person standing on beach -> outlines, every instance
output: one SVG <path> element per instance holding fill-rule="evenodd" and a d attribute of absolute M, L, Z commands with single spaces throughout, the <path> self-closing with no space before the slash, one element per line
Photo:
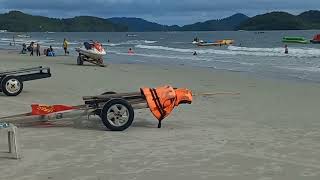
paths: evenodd
<path fill-rule="evenodd" d="M 37 56 L 38 56 L 42 55 L 40 53 L 40 45 L 41 44 L 37 43 L 36 52 Z"/>
<path fill-rule="evenodd" d="M 65 55 L 69 54 L 68 49 L 67 51 L 68 47 L 68 43 L 70 43 L 65 39 L 67 38 L 64 38 L 63 45 L 64 50 L 65 54 Z"/>
<path fill-rule="evenodd" d="M 30 46 L 30 52 L 31 50 L 30 56 L 33 56 L 34 46 L 34 42 L 31 42 L 29 48 Z"/>

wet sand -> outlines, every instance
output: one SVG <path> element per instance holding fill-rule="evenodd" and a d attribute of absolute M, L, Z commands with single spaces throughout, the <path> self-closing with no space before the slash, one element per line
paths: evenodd
<path fill-rule="evenodd" d="M 196 96 L 192 105 L 183 105 L 177 108 L 173 114 L 164 121 L 162 129 L 157 129 L 157 122 L 148 110 L 136 111 L 134 125 L 124 132 L 108 132 L 96 117 L 88 121 L 86 117 L 73 119 L 73 124 L 67 127 L 53 127 L 49 128 L 29 127 L 19 128 L 19 139 L 21 144 L 22 160 L 14 160 L 6 158 L 6 135 L 0 131 L 0 179 L 20 180 L 24 179 L 41 180 L 45 179 L 104 180 L 110 179 L 117 180 L 181 179 L 258 180 L 285 179 L 289 180 L 320 179 L 320 123 L 319 119 L 320 85 L 315 83 L 256 78 L 246 74 L 196 68 L 125 64 L 110 64 L 106 69 L 87 64 L 80 66 L 75 65 L 75 57 L 36 57 L 22 56 L 0 51 L 0 70 L 43 65 L 51 68 L 52 78 L 41 80 L 26 82 L 23 93 L 16 97 L 7 97 L 0 93 L 0 116 L 4 116 L 28 112 L 32 103 L 77 105 L 82 103 L 82 96 L 99 94 L 106 91 L 128 92 L 136 91 L 143 86 L 153 87 L 165 84 L 171 84 L 177 87 L 187 87 L 196 93 L 205 92 L 235 92 L 241 95 L 219 95 L 211 97 Z M 117 56 L 111 55 L 107 57 L 116 61 Z"/>

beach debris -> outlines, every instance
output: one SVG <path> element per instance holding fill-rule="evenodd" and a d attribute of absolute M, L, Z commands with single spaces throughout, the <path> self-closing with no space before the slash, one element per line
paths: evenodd
<path fill-rule="evenodd" d="M 17 134 L 17 127 L 12 124 L 9 124 L 5 122 L 0 122 L 0 126 L 5 127 L 3 128 L 0 127 L 0 131 L 1 130 L 7 131 L 8 139 L 8 146 L 9 152 L 11 156 L 10 158 L 18 159 L 20 158 L 20 154 L 18 142 L 16 134 Z"/>

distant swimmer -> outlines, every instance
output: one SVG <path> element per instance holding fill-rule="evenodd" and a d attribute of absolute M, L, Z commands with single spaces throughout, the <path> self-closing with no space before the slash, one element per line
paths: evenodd
<path fill-rule="evenodd" d="M 129 48 L 128 53 L 129 55 L 133 55 L 134 53 L 132 49 L 133 48 Z"/>
<path fill-rule="evenodd" d="M 193 54 L 194 56 L 198 54 L 197 53 L 195 50 Z"/>
<path fill-rule="evenodd" d="M 285 45 L 285 54 L 286 54 L 290 53 L 288 51 L 288 47 L 289 46 Z"/>

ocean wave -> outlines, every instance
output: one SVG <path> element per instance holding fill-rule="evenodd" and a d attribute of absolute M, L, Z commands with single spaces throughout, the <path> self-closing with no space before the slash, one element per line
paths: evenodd
<path fill-rule="evenodd" d="M 162 46 L 139 45 L 138 45 L 136 45 L 135 48 L 154 50 L 161 50 L 177 52 L 184 53 L 191 53 L 195 51 L 202 54 L 208 54 L 229 55 L 235 56 L 238 55 L 256 56 L 275 57 L 293 57 L 302 58 L 309 57 L 313 58 L 320 57 L 320 49 L 312 48 L 289 48 L 289 54 L 285 54 L 283 48 L 254 48 L 244 47 L 230 46 L 226 49 L 216 49 L 212 48 L 208 49 L 189 49 L 177 48 Z"/>
<path fill-rule="evenodd" d="M 241 62 L 226 60 L 219 60 L 205 57 L 188 55 L 189 56 L 173 55 L 156 54 L 152 53 L 151 54 L 141 53 L 129 54 L 125 52 L 121 52 L 117 51 L 109 50 L 108 53 L 119 55 L 132 56 L 137 56 L 146 57 L 157 58 L 172 59 L 186 61 L 201 62 L 211 62 L 226 63 L 231 64 L 229 63 L 235 64 L 239 64 L 247 66 L 253 66 L 259 63 L 251 63 Z"/>
<path fill-rule="evenodd" d="M 249 54 L 267 56 L 275 56 L 277 57 L 282 56 L 297 57 L 301 58 L 306 57 L 320 57 L 320 49 L 312 48 L 307 48 L 303 47 L 299 48 L 293 47 L 294 48 L 289 48 L 289 54 L 284 54 L 284 48 L 277 47 L 275 48 L 259 48 L 245 47 L 229 46 L 228 49 L 232 51 L 244 54 Z"/>
<path fill-rule="evenodd" d="M 311 72 L 320 72 L 320 67 L 298 67 L 282 66 L 276 66 L 276 68 L 291 70 L 298 71 L 302 71 L 306 72 L 304 71 Z"/>
<path fill-rule="evenodd" d="M 153 44 L 158 42 L 159 41 L 145 40 L 130 40 L 128 41 L 116 43 L 102 43 L 105 45 L 114 47 L 114 46 L 129 45 L 134 45 L 149 44 Z"/>
<path fill-rule="evenodd" d="M 158 50 L 162 50 L 171 51 L 178 52 L 189 53 L 195 51 L 191 49 L 186 49 L 176 48 L 161 46 L 157 46 L 141 45 L 137 45 L 135 46 L 136 48 L 145 49 Z"/>

